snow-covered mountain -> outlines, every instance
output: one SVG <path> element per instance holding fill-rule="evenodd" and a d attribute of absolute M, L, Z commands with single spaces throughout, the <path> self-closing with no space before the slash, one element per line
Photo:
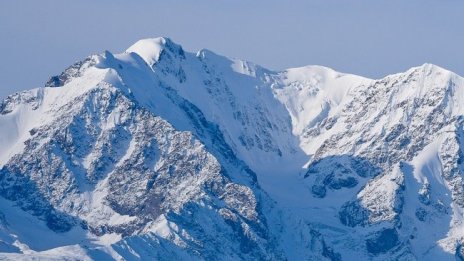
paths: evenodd
<path fill-rule="evenodd" d="M 275 72 L 246 61 L 226 58 L 205 49 L 191 54 L 167 38 L 140 40 L 121 54 L 106 53 L 91 56 L 51 78 L 45 87 L 10 95 L 0 106 L 0 259 L 51 260 L 418 260 L 464 260 L 464 171 L 462 163 L 464 140 L 464 78 L 442 68 L 428 64 L 377 80 L 337 72 L 325 67 L 311 66 Z"/>

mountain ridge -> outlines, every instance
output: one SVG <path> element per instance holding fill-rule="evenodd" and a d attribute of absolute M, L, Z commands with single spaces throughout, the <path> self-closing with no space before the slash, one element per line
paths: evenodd
<path fill-rule="evenodd" d="M 19 208 L 45 220 L 53 232 L 66 233 L 81 225 L 80 240 L 94 239 L 99 244 L 75 245 L 76 251 L 90 259 L 101 255 L 118 259 L 164 259 L 172 252 L 179 259 L 207 259 L 226 258 L 278 260 L 370 258 L 407 260 L 462 257 L 464 196 L 461 157 L 463 108 L 457 99 L 464 96 L 464 78 L 437 66 L 427 64 L 377 80 L 336 72 L 326 67 L 308 66 L 275 72 L 249 62 L 226 58 L 207 50 L 189 54 L 168 38 L 140 40 L 121 54 L 106 53 L 91 56 L 50 79 L 45 87 L 11 95 L 0 105 L 1 146 L 11 148 L 0 153 L 1 196 L 16 203 Z M 40 256 L 40 252 L 26 252 L 6 233 L 3 239 L 9 251 Z M 426 228 L 432 224 L 446 225 L 450 226 L 429 234 Z M 34 191 L 35 199 L 22 196 L 18 191 Z M 22 237 L 33 248 L 40 250 L 27 235 Z M 118 192 L 122 187 L 134 195 Z M 431 238 L 417 243 L 413 238 Z M 226 251 L 219 250 L 225 241 Z M 186 185 L 183 179 L 192 180 Z"/>

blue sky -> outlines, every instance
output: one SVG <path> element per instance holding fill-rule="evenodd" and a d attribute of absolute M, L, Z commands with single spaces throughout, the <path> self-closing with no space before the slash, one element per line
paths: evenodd
<path fill-rule="evenodd" d="M 0 47 L 2 51 L 0 65 L 0 98 L 16 91 L 42 86 L 49 76 L 57 74 L 74 62 L 94 53 L 100 53 L 106 49 L 116 53 L 123 51 L 139 38 L 168 36 L 189 51 L 206 48 L 227 56 L 247 59 L 271 69 L 281 69 L 312 64 L 327 66 L 339 71 L 377 78 L 428 62 L 437 64 L 464 76 L 464 1 L 460 0 L 305 0 L 268 1 L 258 0 L 198 0 L 192 1 L 120 0 L 0 0 Z"/>

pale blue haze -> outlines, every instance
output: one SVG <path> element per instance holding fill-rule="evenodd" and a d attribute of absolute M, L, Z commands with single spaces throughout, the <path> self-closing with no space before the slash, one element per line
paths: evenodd
<path fill-rule="evenodd" d="M 2 52 L 0 66 L 0 98 L 19 90 L 42 86 L 49 76 L 57 74 L 70 64 L 92 53 L 99 53 L 107 49 L 113 52 L 121 52 L 141 37 L 169 36 L 189 51 L 207 48 L 224 55 L 250 60 L 271 69 L 281 69 L 312 64 L 324 65 L 341 71 L 377 78 L 425 63 L 434 63 L 464 76 L 464 1 L 456 0 L 361 1 L 319 0 L 266 1 L 222 0 L 171 1 L 85 0 L 74 1 L 64 0 L 1 0 L 0 5 L 0 48 Z"/>

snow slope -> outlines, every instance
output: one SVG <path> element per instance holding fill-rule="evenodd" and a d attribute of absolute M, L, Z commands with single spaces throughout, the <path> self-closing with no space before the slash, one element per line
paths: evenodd
<path fill-rule="evenodd" d="M 51 78 L 45 87 L 11 95 L 0 106 L 0 192 L 2 203 L 0 219 L 0 257 L 8 259 L 94 259 L 139 260 L 190 259 L 339 260 L 367 259 L 378 260 L 458 260 L 463 258 L 464 229 L 463 225 L 464 189 L 462 164 L 464 79 L 438 66 L 428 64 L 377 80 L 336 72 L 326 67 L 310 66 L 275 72 L 246 61 L 226 58 L 207 50 L 190 53 L 168 38 L 142 39 L 120 54 L 105 53 L 91 56 Z M 41 233 L 49 240 L 42 242 L 36 237 Z"/>

